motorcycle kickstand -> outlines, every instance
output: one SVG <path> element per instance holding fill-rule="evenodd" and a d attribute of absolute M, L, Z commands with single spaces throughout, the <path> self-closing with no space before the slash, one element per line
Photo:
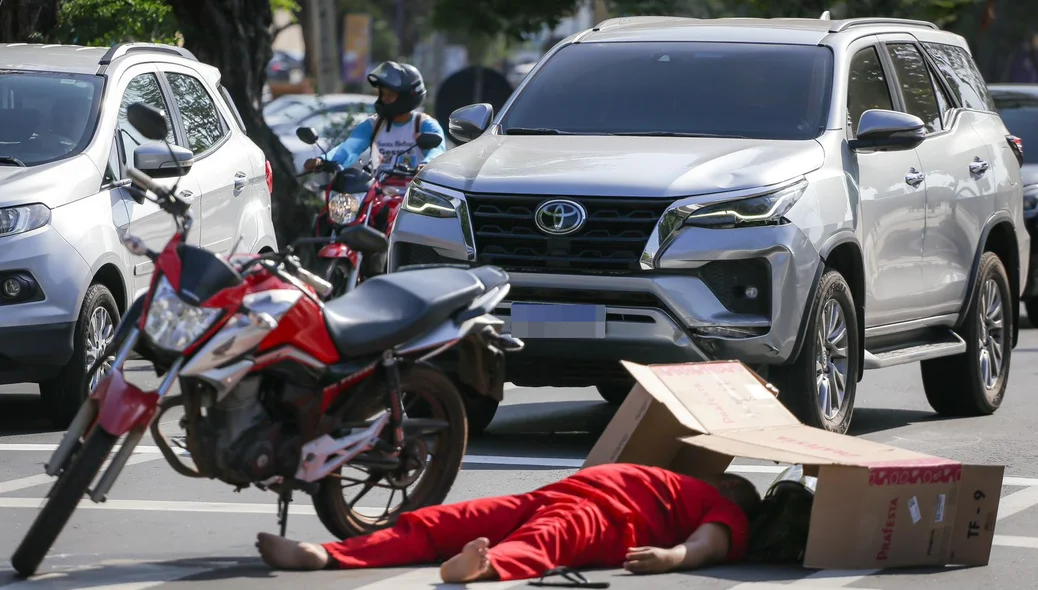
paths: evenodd
<path fill-rule="evenodd" d="M 280 529 L 280 536 L 285 538 L 287 530 L 287 522 L 289 514 L 289 506 L 292 501 L 293 492 L 291 487 L 286 484 L 279 493 L 278 498 L 278 522 Z"/>

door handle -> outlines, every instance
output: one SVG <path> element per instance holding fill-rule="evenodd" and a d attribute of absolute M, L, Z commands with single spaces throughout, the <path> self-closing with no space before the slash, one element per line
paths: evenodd
<path fill-rule="evenodd" d="M 905 177 L 905 182 L 912 186 L 916 187 L 924 181 L 925 175 L 924 173 L 917 171 L 913 166 Z"/>
<path fill-rule="evenodd" d="M 243 190 L 246 184 L 247 180 L 246 174 L 243 172 L 237 172 L 234 176 L 234 191 L 236 196 Z"/>
<path fill-rule="evenodd" d="M 975 157 L 973 161 L 969 165 L 969 169 L 971 174 L 979 176 L 984 174 L 989 168 L 989 164 L 978 157 Z"/>

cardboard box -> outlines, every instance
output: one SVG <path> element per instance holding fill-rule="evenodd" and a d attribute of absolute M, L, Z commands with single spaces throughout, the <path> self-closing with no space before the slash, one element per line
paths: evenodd
<path fill-rule="evenodd" d="M 947 565 L 987 565 L 993 540 L 1004 466 L 970 465 L 804 426 L 778 401 L 766 383 L 740 361 L 645 366 L 627 362 L 622 363 L 638 382 L 585 460 L 584 466 L 618 462 L 660 466 L 695 477 L 725 471 L 735 457 L 804 465 L 805 474 L 818 477 L 804 565 L 810 568 L 859 569 Z"/>

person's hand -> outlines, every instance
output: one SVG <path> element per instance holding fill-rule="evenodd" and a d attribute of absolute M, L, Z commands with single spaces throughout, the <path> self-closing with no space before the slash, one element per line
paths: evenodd
<path fill-rule="evenodd" d="M 304 170 L 307 172 L 312 172 L 321 162 L 321 158 L 309 158 L 304 163 Z"/>
<path fill-rule="evenodd" d="M 664 573 L 675 569 L 680 561 L 680 557 L 675 554 L 673 550 L 654 547 L 637 547 L 628 549 L 623 567 L 627 571 L 638 574 L 651 574 Z"/>

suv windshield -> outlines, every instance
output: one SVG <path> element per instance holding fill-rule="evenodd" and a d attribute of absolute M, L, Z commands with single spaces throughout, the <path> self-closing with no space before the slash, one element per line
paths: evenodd
<path fill-rule="evenodd" d="M 0 166 L 32 166 L 58 160 L 78 154 L 86 147 L 94 133 L 102 89 L 101 78 L 91 75 L 0 70 Z"/>
<path fill-rule="evenodd" d="M 815 46 L 703 42 L 613 42 L 572 44 L 560 50 L 535 73 L 502 118 L 504 134 L 538 133 L 684 135 L 733 136 L 760 139 L 799 140 L 818 137 L 826 124 L 834 58 L 828 48 Z"/>
<path fill-rule="evenodd" d="M 1029 150 L 1027 146 L 1038 146 L 1038 95 L 1019 92 L 998 92 L 992 91 L 993 98 L 1000 115 L 1008 131 L 1021 139 L 1024 146 L 1024 163 L 1038 163 L 1038 152 L 1034 149 Z"/>

